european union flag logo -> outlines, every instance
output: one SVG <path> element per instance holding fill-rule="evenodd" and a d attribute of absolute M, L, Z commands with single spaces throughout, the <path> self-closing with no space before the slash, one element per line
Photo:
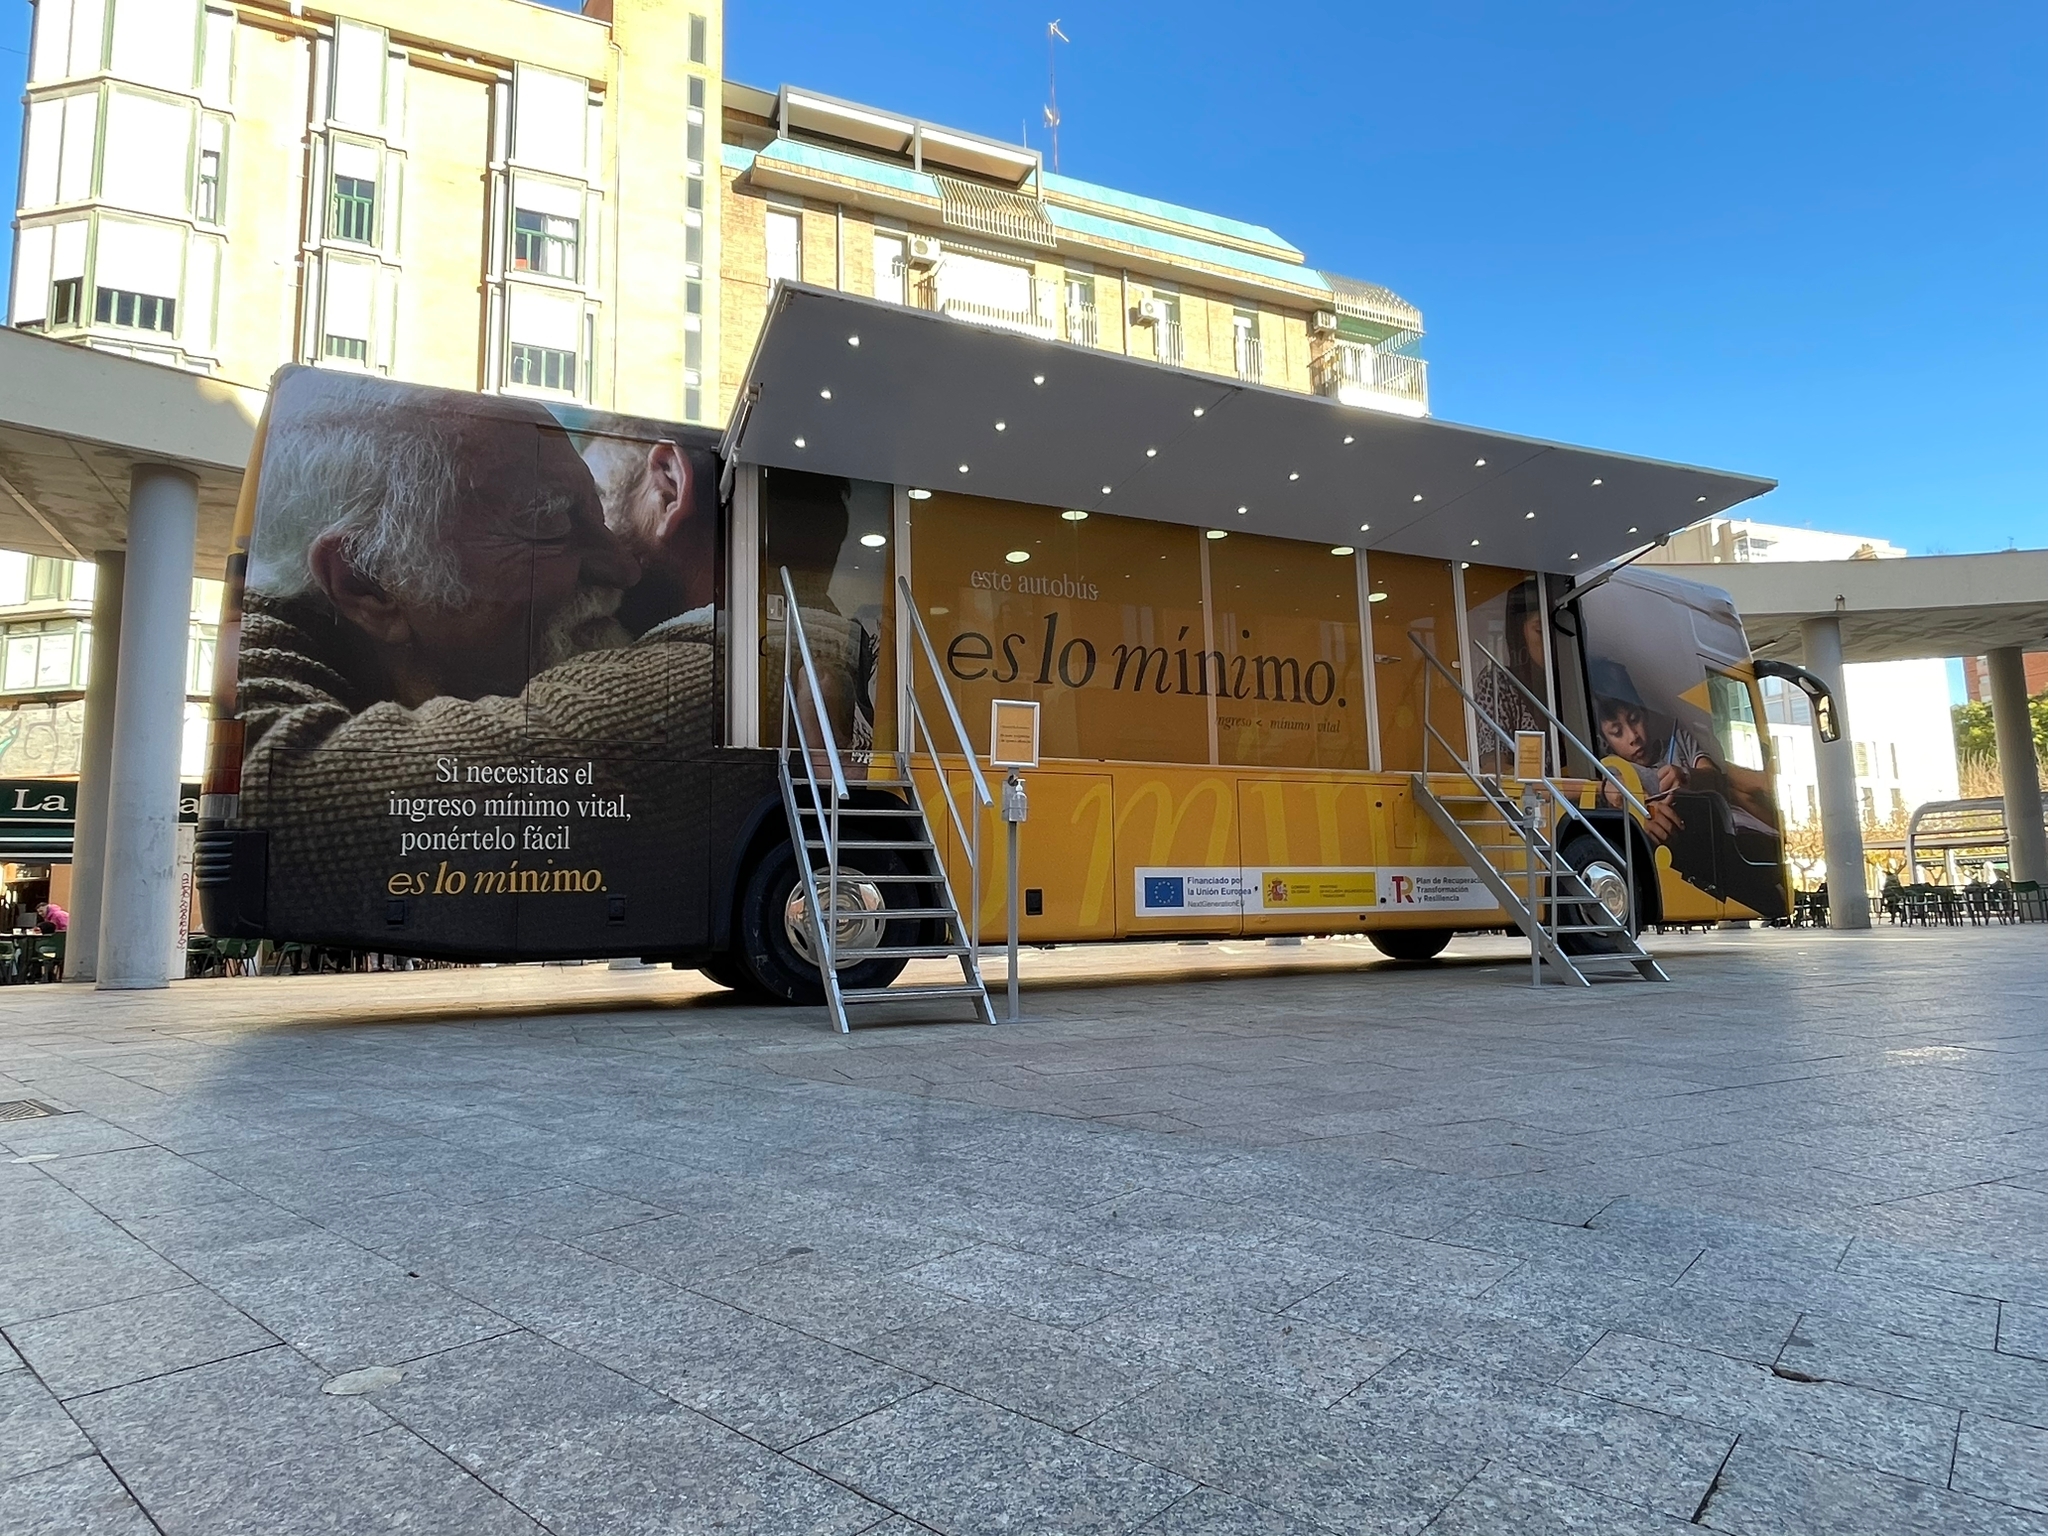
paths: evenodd
<path fill-rule="evenodd" d="M 1144 905 L 1148 908 L 1180 908 L 1185 906 L 1184 877 L 1146 877 L 1144 884 Z"/>

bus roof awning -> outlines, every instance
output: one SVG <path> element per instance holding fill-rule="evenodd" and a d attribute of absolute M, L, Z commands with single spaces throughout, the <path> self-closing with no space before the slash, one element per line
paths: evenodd
<path fill-rule="evenodd" d="M 1187 524 L 1526 569 L 1585 570 L 1772 489 L 1773 481 L 1345 406 L 1329 399 L 1226 379 L 825 289 L 783 283 L 772 305 L 724 444 L 727 457 L 745 463 Z"/>

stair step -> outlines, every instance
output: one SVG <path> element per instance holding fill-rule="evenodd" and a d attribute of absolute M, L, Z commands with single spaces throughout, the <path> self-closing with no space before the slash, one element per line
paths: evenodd
<path fill-rule="evenodd" d="M 840 996 L 844 1004 L 863 1004 L 902 1000 L 963 997 L 976 998 L 985 996 L 985 989 L 979 986 L 964 984 L 946 985 L 916 985 L 869 989 L 841 989 Z"/>
<path fill-rule="evenodd" d="M 881 806 L 859 805 L 841 805 L 836 812 L 840 817 L 922 817 L 922 812 L 916 807 L 900 805 Z M 822 811 L 810 806 L 799 804 L 797 810 L 800 817 L 828 817 L 834 813 L 830 807 Z"/>
<path fill-rule="evenodd" d="M 912 850 L 933 851 L 933 844 L 927 840 L 872 839 L 841 838 L 837 845 L 841 851 L 854 850 Z M 807 839 L 804 844 L 807 849 L 824 850 L 829 846 L 825 841 Z"/>
<path fill-rule="evenodd" d="M 859 950 L 860 960 L 886 958 L 953 958 L 969 953 L 966 945 L 942 944 L 921 944 L 923 945 L 883 946 Z M 848 958 L 848 952 L 841 951 L 841 959 Z"/>

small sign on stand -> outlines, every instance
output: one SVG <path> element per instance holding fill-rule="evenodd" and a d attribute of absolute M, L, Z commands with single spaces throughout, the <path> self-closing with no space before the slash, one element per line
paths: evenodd
<path fill-rule="evenodd" d="M 1028 817 L 1028 797 L 1019 770 L 1038 766 L 1040 706 L 1037 701 L 997 700 L 991 701 L 990 766 L 1008 770 L 1002 793 L 1002 814 L 1008 830 L 1007 975 L 1008 1022 L 1019 1022 L 1018 975 L 1020 890 L 1019 851 L 1019 827 Z"/>
<path fill-rule="evenodd" d="M 1545 733 L 1538 731 L 1517 731 L 1515 738 L 1515 777 L 1525 783 L 1545 778 L 1546 744 Z"/>

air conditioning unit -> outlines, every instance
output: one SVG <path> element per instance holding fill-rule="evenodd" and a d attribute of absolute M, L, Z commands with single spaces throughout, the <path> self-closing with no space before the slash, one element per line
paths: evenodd
<path fill-rule="evenodd" d="M 1310 324 L 1311 333 L 1318 335 L 1332 335 L 1338 330 L 1338 316 L 1333 311 L 1319 310 L 1313 313 Z"/>
<path fill-rule="evenodd" d="M 1148 298 L 1142 300 L 1132 308 L 1131 316 L 1134 325 L 1157 325 L 1170 321 L 1170 310 L 1167 302 L 1154 298 Z"/>
<path fill-rule="evenodd" d="M 943 256 L 942 244 L 936 237 L 913 235 L 908 240 L 908 262 L 912 267 L 928 268 L 937 265 Z"/>

